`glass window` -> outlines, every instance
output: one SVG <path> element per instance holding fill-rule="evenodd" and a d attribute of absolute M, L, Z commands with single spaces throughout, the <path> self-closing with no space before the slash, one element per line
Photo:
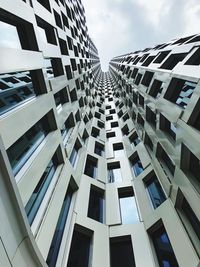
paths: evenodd
<path fill-rule="evenodd" d="M 44 117 L 37 123 L 33 126 L 21 137 L 10 147 L 8 148 L 7 152 L 14 175 L 18 174 L 17 173 L 27 161 L 39 145 L 44 139 L 45 137 L 48 133 L 49 132 L 47 122 L 47 118 Z"/>
<path fill-rule="evenodd" d="M 125 237 L 120 237 L 120 239 L 114 238 L 110 239 L 110 254 L 111 260 L 110 258 L 111 266 L 112 267 L 134 267 L 136 266 L 134 257 L 132 244 L 130 235 Z"/>
<path fill-rule="evenodd" d="M 3 38 L 0 38 L 0 45 L 6 47 L 18 49 L 21 49 L 21 45 L 18 34 L 17 29 L 16 27 L 10 24 L 0 21 L 0 36 L 3 36 Z"/>
<path fill-rule="evenodd" d="M 120 197 L 119 200 L 120 204 L 121 218 L 122 224 L 130 224 L 139 222 L 139 218 L 136 204 L 135 197 L 133 196 L 130 196 L 126 197 Z"/>
<path fill-rule="evenodd" d="M 86 164 L 85 167 L 84 174 L 85 174 L 91 177 L 92 178 L 96 178 L 97 174 L 97 159 L 94 158 L 90 156 L 87 156 Z"/>
<path fill-rule="evenodd" d="M 116 182 L 120 182 L 122 181 L 122 177 L 121 172 L 120 163 L 118 162 L 114 162 L 116 163 L 108 164 L 108 182 L 111 183 Z"/>
<path fill-rule="evenodd" d="M 161 186 L 156 176 L 153 176 L 151 179 L 146 182 L 146 187 L 152 203 L 153 207 L 156 208 L 160 206 L 166 199 L 165 195 Z"/>
<path fill-rule="evenodd" d="M 88 209 L 88 214 L 87 216 L 93 219 L 102 223 L 103 223 L 104 219 L 104 193 L 99 189 L 92 186 L 90 190 L 89 204 Z"/>
<path fill-rule="evenodd" d="M 80 148 L 80 144 L 79 146 L 78 142 L 76 142 L 70 156 L 69 160 L 71 164 L 75 169 L 78 161 L 79 156 L 78 158 L 78 152 Z"/>
<path fill-rule="evenodd" d="M 34 190 L 30 198 L 25 207 L 25 209 L 28 219 L 30 225 L 31 225 L 33 221 L 42 202 L 48 188 L 52 180 L 54 174 L 56 170 L 57 164 L 57 160 L 55 156 L 54 156 L 52 160 L 49 163 L 42 176 Z"/>
<path fill-rule="evenodd" d="M 172 247 L 168 236 L 164 226 L 162 226 L 157 230 L 153 232 L 152 237 L 153 242 L 158 260 L 159 266 L 162 267 L 179 267 Z"/>
<path fill-rule="evenodd" d="M 95 153 L 100 156 L 102 156 L 104 151 L 104 145 L 100 144 L 102 143 L 95 142 L 95 146 L 94 153 Z"/>
<path fill-rule="evenodd" d="M 61 209 L 54 234 L 46 261 L 49 267 L 55 267 L 62 239 L 65 228 L 66 221 L 67 221 L 68 214 L 71 202 L 73 193 L 73 190 L 69 184 Z"/>
<path fill-rule="evenodd" d="M 84 231 L 82 231 L 80 232 L 75 229 L 73 233 L 73 235 L 69 255 L 67 267 L 89 267 L 90 256 L 91 250 L 91 236 L 84 233 Z M 86 231 L 88 232 L 88 228 Z"/>
<path fill-rule="evenodd" d="M 140 173 L 142 173 L 144 169 L 143 168 L 142 164 L 138 156 L 136 157 L 132 160 L 131 161 L 131 166 L 135 176 L 137 177 Z"/>

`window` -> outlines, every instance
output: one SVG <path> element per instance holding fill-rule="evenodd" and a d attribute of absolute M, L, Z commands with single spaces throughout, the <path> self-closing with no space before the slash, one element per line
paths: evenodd
<path fill-rule="evenodd" d="M 119 162 L 111 162 L 113 163 L 108 163 L 108 168 L 107 166 L 108 172 L 108 182 L 111 183 L 116 182 L 120 182 L 122 181 L 122 177 L 121 173 L 120 164 Z"/>
<path fill-rule="evenodd" d="M 20 49 L 21 49 L 21 45 L 20 40 L 18 34 L 17 27 L 16 27 L 13 25 L 0 21 L 0 32 L 1 36 L 4 36 L 4 38 L 1 38 L 0 43 L 3 46 L 11 48 Z M 6 35 L 5 33 L 6 31 Z"/>
<path fill-rule="evenodd" d="M 88 154 L 86 161 L 84 173 L 85 174 L 91 177 L 92 178 L 96 178 L 97 174 L 97 166 L 98 160 L 95 158 L 89 155 Z"/>
<path fill-rule="evenodd" d="M 182 221 L 191 239 L 193 244 L 196 249 L 199 256 L 200 256 L 200 222 L 196 215 L 190 206 L 188 202 L 185 198 L 180 190 L 178 192 L 176 207 L 178 211 Z"/>
<path fill-rule="evenodd" d="M 99 136 L 100 132 L 100 130 L 94 127 L 92 127 L 91 136 L 94 136 L 92 137 L 97 138 Z"/>
<path fill-rule="evenodd" d="M 95 144 L 94 153 L 95 153 L 100 156 L 102 156 L 104 151 L 104 145 L 98 142 L 95 142 Z"/>
<path fill-rule="evenodd" d="M 135 146 L 137 146 L 141 141 L 136 132 L 132 134 L 129 138 L 129 139 L 132 145 L 133 144 Z"/>
<path fill-rule="evenodd" d="M 138 73 L 135 80 L 135 84 L 138 85 L 139 85 L 140 82 L 142 77 L 142 74 Z"/>
<path fill-rule="evenodd" d="M 176 133 L 177 129 L 176 126 L 167 119 L 161 114 L 160 115 L 160 129 L 167 133 L 167 135 L 173 139 L 174 140 L 176 140 Z"/>
<path fill-rule="evenodd" d="M 22 49 L 27 50 L 38 51 L 38 47 L 33 25 L 25 20 L 14 15 L 2 9 L 0 11 L 0 35 L 5 37 L 1 38 L 0 42 L 1 46 L 17 49 Z"/>
<path fill-rule="evenodd" d="M 122 143 L 115 143 L 114 145 L 113 143 L 114 156 L 117 157 L 124 157 L 125 155 L 124 148 Z"/>
<path fill-rule="evenodd" d="M 37 30 L 39 31 L 39 35 L 42 41 L 46 43 L 46 42 L 53 45 L 57 45 L 56 36 L 54 27 L 50 24 L 48 23 L 44 20 L 37 16 L 36 15 L 36 19 L 38 27 Z"/>
<path fill-rule="evenodd" d="M 58 160 L 55 154 L 52 159 L 49 163 L 43 174 L 35 188 L 30 198 L 25 207 L 25 209 L 28 219 L 30 225 L 31 225 L 33 221 L 42 202 L 48 188 L 52 180 L 54 174 L 56 170 L 58 164 Z"/>
<path fill-rule="evenodd" d="M 133 160 L 132 158 L 131 161 L 131 167 L 136 178 L 140 173 L 142 173 L 144 169 L 143 168 L 142 164 L 138 156 L 134 156 Z"/>
<path fill-rule="evenodd" d="M 152 141 L 147 133 L 145 133 L 144 143 L 147 147 L 148 148 L 152 151 L 153 151 L 154 146 Z"/>
<path fill-rule="evenodd" d="M 59 28 L 63 29 L 63 27 L 60 15 L 54 10 L 53 9 L 56 24 Z"/>
<path fill-rule="evenodd" d="M 163 88 L 163 82 L 160 81 L 155 79 L 152 84 L 149 91 L 149 95 L 150 95 L 155 98 L 157 99 L 161 95 Z"/>
<path fill-rule="evenodd" d="M 129 188 L 122 188 L 118 189 L 119 196 L 119 200 L 121 217 L 121 223 L 124 224 L 131 224 L 139 222 L 138 210 L 137 209 L 135 198 L 133 191 L 133 189 L 128 187 Z"/>
<path fill-rule="evenodd" d="M 200 55 L 200 50 L 199 46 L 197 50 L 196 48 L 196 50 L 192 55 L 186 62 L 185 65 L 200 65 L 200 59 L 199 61 Z"/>
<path fill-rule="evenodd" d="M 168 178 L 168 173 L 170 173 L 173 177 L 175 170 L 175 165 L 168 155 L 165 151 L 160 144 L 158 144 L 157 149 L 156 155 L 159 160 L 160 164 L 167 176 Z"/>
<path fill-rule="evenodd" d="M 60 247 L 62 240 L 63 235 L 65 228 L 66 223 L 70 207 L 73 193 L 73 189 L 72 189 L 71 185 L 69 185 L 63 201 L 56 227 L 51 244 L 47 258 L 47 260 L 46 261 L 49 267 L 55 267 Z"/>
<path fill-rule="evenodd" d="M 136 266 L 134 257 L 132 244 L 131 237 L 132 236 L 122 236 L 124 237 L 112 238 L 110 240 L 110 254 L 111 260 L 110 258 L 111 263 L 111 267 L 134 267 Z"/>
<path fill-rule="evenodd" d="M 51 11 L 50 7 L 49 0 L 37 0 L 39 3 L 49 11 Z"/>
<path fill-rule="evenodd" d="M 178 54 L 171 54 L 164 62 L 161 66 L 160 68 L 164 69 L 171 70 L 180 62 L 186 57 L 187 53 L 182 53 Z"/>
<path fill-rule="evenodd" d="M 75 227 L 72 238 L 70 251 L 68 260 L 67 267 L 89 267 L 90 257 L 91 251 L 92 231 L 89 229 L 83 228 L 82 226 L 76 225 L 75 226 Z"/>
<path fill-rule="evenodd" d="M 153 63 L 161 63 L 167 56 L 170 52 L 171 51 L 162 51 L 164 52 L 160 52 L 156 58 Z"/>
<path fill-rule="evenodd" d="M 147 87 L 149 86 L 153 77 L 154 73 L 149 71 L 146 71 L 141 82 L 141 84 L 142 84 Z"/>
<path fill-rule="evenodd" d="M 66 88 L 65 88 L 61 90 L 55 94 L 54 95 L 55 102 L 57 109 L 61 109 L 63 104 L 64 104 L 69 101 L 67 93 Z"/>
<path fill-rule="evenodd" d="M 115 137 L 115 132 L 107 132 L 106 134 L 106 138 L 110 138 Z"/>
<path fill-rule="evenodd" d="M 151 232 L 151 236 L 154 246 L 158 261 L 160 267 L 179 267 L 172 247 L 168 236 L 166 231 L 163 225 L 162 225 L 152 233 Z"/>
<path fill-rule="evenodd" d="M 185 144 L 182 143 L 181 154 L 181 162 L 180 167 L 181 169 L 186 175 L 189 179 L 191 183 L 195 186 L 195 187 L 200 193 L 200 162 L 199 158 L 196 157 Z"/>
<path fill-rule="evenodd" d="M 88 208 L 88 212 L 87 216 L 99 222 L 103 223 L 104 221 L 104 193 L 101 189 L 96 187 L 92 185 L 90 191 L 89 204 Z"/>
<path fill-rule="evenodd" d="M 0 76 L 0 115 L 4 114 L 4 113 L 9 111 L 31 99 L 42 93 L 46 93 L 46 88 L 42 70 L 32 70 L 34 71 L 16 72 L 18 73 L 2 74 Z"/>
<path fill-rule="evenodd" d="M 121 130 L 122 130 L 123 135 L 128 135 L 129 133 L 129 129 L 127 124 L 125 125 L 124 126 Z"/>
<path fill-rule="evenodd" d="M 13 170 L 15 176 L 18 172 L 27 161 L 36 149 L 41 143 L 43 141 L 50 130 L 48 118 L 49 114 L 45 116 L 33 126 L 21 137 L 12 145 L 7 150 L 8 157 L 10 161 L 11 166 Z M 53 115 L 51 112 L 51 116 L 53 117 Z M 54 117 L 53 120 L 55 122 Z"/>
<path fill-rule="evenodd" d="M 170 83 L 164 96 L 164 98 L 181 107 L 185 109 L 191 97 L 196 86 L 196 83 L 180 79 L 176 78 L 172 78 L 171 82 Z"/>
<path fill-rule="evenodd" d="M 147 105 L 146 108 L 146 119 L 155 129 L 156 127 L 156 112 L 153 112 Z"/>
<path fill-rule="evenodd" d="M 111 122 L 111 128 L 114 128 L 119 126 L 118 122 L 116 120 L 115 122 Z"/>
<path fill-rule="evenodd" d="M 68 117 L 64 124 L 63 125 L 60 130 L 61 130 L 61 134 L 64 141 L 66 144 L 66 142 L 68 139 L 73 129 L 72 129 L 75 125 L 75 123 L 74 118 L 72 112 Z"/>
<path fill-rule="evenodd" d="M 64 73 L 64 72 L 61 58 L 52 58 L 51 60 L 51 64 L 53 69 L 54 77 L 60 76 L 65 74 Z"/>
<path fill-rule="evenodd" d="M 145 182 L 146 188 L 148 192 L 151 202 L 154 208 L 155 209 L 161 205 L 166 199 L 165 195 L 161 186 L 156 176 L 154 174 L 152 177 Z"/>
<path fill-rule="evenodd" d="M 81 145 L 79 141 L 77 140 L 71 153 L 69 160 L 71 164 L 75 169 L 78 161 L 79 156 L 78 158 L 78 152 L 81 147 Z"/>

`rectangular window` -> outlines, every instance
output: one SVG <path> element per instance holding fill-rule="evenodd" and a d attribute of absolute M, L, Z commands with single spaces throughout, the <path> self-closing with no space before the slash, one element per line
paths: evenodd
<path fill-rule="evenodd" d="M 137 146 L 138 143 L 139 145 L 140 141 L 141 141 L 136 132 L 134 132 L 129 138 L 129 139 L 132 145 L 133 144 L 135 146 Z"/>
<path fill-rule="evenodd" d="M 200 256 L 200 222 L 196 215 L 190 206 L 188 202 L 180 191 L 179 189 L 176 206 L 180 214 L 180 216 L 185 227 L 199 256 Z"/>
<path fill-rule="evenodd" d="M 125 157 L 124 146 L 123 148 L 123 143 L 115 143 L 114 145 L 113 143 L 113 148 L 115 158 L 116 157 Z"/>
<path fill-rule="evenodd" d="M 166 197 L 162 188 L 160 184 L 160 183 L 155 175 L 152 176 L 152 177 L 145 182 L 146 188 L 148 192 L 151 202 L 154 208 L 155 209 L 161 205 L 166 199 Z"/>
<path fill-rule="evenodd" d="M 160 144 L 158 144 L 157 149 L 156 155 L 159 160 L 159 161 L 161 165 L 161 166 L 168 177 L 168 173 L 170 173 L 173 177 L 175 170 L 175 166 L 174 162 L 173 162 L 165 151 Z"/>
<path fill-rule="evenodd" d="M 149 95 L 150 95 L 155 98 L 157 99 L 161 95 L 163 88 L 163 82 L 160 81 L 155 79 L 152 84 L 149 91 Z"/>
<path fill-rule="evenodd" d="M 37 28 L 42 41 L 45 42 L 46 42 L 53 45 L 57 45 L 55 29 L 52 25 L 48 23 L 44 20 L 39 17 L 36 16 L 36 19 L 38 27 Z"/>
<path fill-rule="evenodd" d="M 58 110 L 62 109 L 62 105 L 69 101 L 69 99 L 67 93 L 66 88 L 65 88 L 61 90 L 55 94 L 54 95 L 55 102 L 57 109 Z"/>
<path fill-rule="evenodd" d="M 160 129 L 167 133 L 167 135 L 173 139 L 174 140 L 176 140 L 176 133 L 177 129 L 175 125 L 167 119 L 160 113 Z"/>
<path fill-rule="evenodd" d="M 89 267 L 90 257 L 91 251 L 92 231 L 88 229 L 77 226 L 77 228 L 75 225 L 75 227 L 72 238 L 70 251 L 68 260 L 67 267 Z M 78 229 L 81 228 L 81 230 Z"/>
<path fill-rule="evenodd" d="M 114 163 L 109 163 L 107 169 L 108 167 L 108 182 L 111 183 L 116 182 L 120 182 L 122 181 L 122 177 L 121 172 L 120 163 L 118 162 L 112 162 Z"/>
<path fill-rule="evenodd" d="M 103 156 L 104 150 L 104 145 L 98 142 L 95 142 L 95 144 L 94 153 L 95 153 L 100 156 Z"/>
<path fill-rule="evenodd" d="M 131 160 L 131 167 L 135 176 L 137 177 L 140 173 L 142 173 L 144 169 L 143 168 L 142 164 L 138 156 L 136 156 L 132 159 Z"/>
<path fill-rule="evenodd" d="M 7 47 L 17 49 L 22 49 L 27 50 L 38 51 L 38 47 L 34 29 L 32 24 L 27 21 L 12 14 L 2 9 L 0 11 L 0 34 L 4 37 L 0 39 L 0 45 L 4 47 Z"/>
<path fill-rule="evenodd" d="M 2 74 L 0 76 L 0 115 L 5 113 L 5 112 L 9 111 L 27 101 L 46 91 L 46 88 L 43 75 L 41 70 L 33 70 L 35 71 L 16 72 L 18 73 Z M 40 79 L 40 83 L 39 85 L 37 81 Z M 41 90 L 40 91 L 42 85 L 43 89 Z"/>
<path fill-rule="evenodd" d="M 178 54 L 171 54 L 164 62 L 161 66 L 160 68 L 163 69 L 171 70 L 180 62 L 186 57 L 187 53 L 178 53 L 180 54 L 176 53 Z"/>
<path fill-rule="evenodd" d="M 69 185 L 63 201 L 56 227 L 51 244 L 47 258 L 47 260 L 46 261 L 49 267 L 55 267 L 60 247 L 62 240 L 63 235 L 65 228 L 66 223 L 69 211 L 73 193 L 73 189 L 72 189 L 71 185 Z"/>
<path fill-rule="evenodd" d="M 164 98 L 179 106 L 184 109 L 186 108 L 189 101 L 193 93 L 196 86 L 196 83 L 194 82 L 184 80 L 176 78 L 172 78 L 171 82 L 170 83 L 164 96 Z"/>
<path fill-rule="evenodd" d="M 137 209 L 134 193 L 132 188 L 120 188 L 118 192 L 119 194 L 119 199 L 121 218 L 121 223 L 124 224 L 131 224 L 139 222 L 138 210 Z"/>
<path fill-rule="evenodd" d="M 88 154 L 85 167 L 84 174 L 85 174 L 91 177 L 92 178 L 96 178 L 97 174 L 97 166 L 98 160 L 95 158 L 89 155 Z"/>
<path fill-rule="evenodd" d="M 147 105 L 146 107 L 146 121 L 148 121 L 155 129 L 156 127 L 156 112 L 153 112 Z"/>
<path fill-rule="evenodd" d="M 160 267 L 179 267 L 172 247 L 168 236 L 166 231 L 163 225 L 156 230 L 151 233 L 151 236 L 154 246 L 158 261 Z"/>
<path fill-rule="evenodd" d="M 87 216 L 99 222 L 103 223 L 104 221 L 104 192 L 100 189 L 94 186 L 91 186 L 90 193 L 89 201 L 88 212 Z"/>
<path fill-rule="evenodd" d="M 48 188 L 51 182 L 55 172 L 58 164 L 58 160 L 55 154 L 49 163 L 42 176 L 34 190 L 30 198 L 25 207 L 25 209 L 28 219 L 30 225 L 31 225 L 33 221 L 42 202 Z"/>
<path fill-rule="evenodd" d="M 100 132 L 100 130 L 94 127 L 92 127 L 91 136 L 94 136 L 92 137 L 97 138 L 99 136 Z"/>
<path fill-rule="evenodd" d="M 181 162 L 180 167 L 181 169 L 189 179 L 191 183 L 192 183 L 195 187 L 200 193 L 200 160 L 191 152 L 187 146 L 182 143 L 181 154 Z"/>
<path fill-rule="evenodd" d="M 136 266 L 134 257 L 132 244 L 131 237 L 132 236 L 122 236 L 124 237 L 112 238 L 110 240 L 110 257 L 111 267 L 134 267 Z"/>
<path fill-rule="evenodd" d="M 15 176 L 18 172 L 27 161 L 42 141 L 43 141 L 50 130 L 50 129 L 47 116 L 45 116 L 33 126 L 21 137 L 12 145 L 7 150 L 8 157 L 10 161 L 11 166 L 13 170 Z"/>
<path fill-rule="evenodd" d="M 79 141 L 77 139 L 76 142 L 70 156 L 69 160 L 71 164 L 73 167 L 74 168 L 76 168 L 78 160 L 79 159 L 78 152 L 81 147 L 81 145 Z"/>

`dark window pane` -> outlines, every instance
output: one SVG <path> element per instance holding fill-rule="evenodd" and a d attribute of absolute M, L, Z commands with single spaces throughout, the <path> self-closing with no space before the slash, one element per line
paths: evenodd
<path fill-rule="evenodd" d="M 112 240 L 111 238 L 110 245 L 111 265 L 111 267 L 134 267 L 136 266 L 135 263 L 132 245 L 131 238 L 128 238 L 128 240 L 121 240 L 123 241 L 117 240 Z"/>
<path fill-rule="evenodd" d="M 32 194 L 28 202 L 25 207 L 25 209 L 28 219 L 30 225 L 31 225 L 34 219 L 41 204 L 47 190 L 50 184 L 56 169 L 56 160 L 54 159 L 50 161 L 46 169 L 37 185 Z"/>
<path fill-rule="evenodd" d="M 56 266 L 56 263 L 60 247 L 63 235 L 68 214 L 71 202 L 73 191 L 69 184 L 69 186 L 65 196 L 62 206 L 58 220 L 54 234 L 51 244 L 49 252 L 46 261 L 49 267 L 53 267 Z"/>
<path fill-rule="evenodd" d="M 155 176 L 149 180 L 146 184 L 147 188 L 152 204 L 154 208 L 156 208 L 162 204 L 166 199 L 165 195 L 159 182 L 157 178 Z"/>
<path fill-rule="evenodd" d="M 99 191 L 94 189 L 95 188 L 91 188 L 90 190 L 90 194 L 88 210 L 88 214 L 87 216 L 93 219 L 102 223 L 103 223 L 103 212 L 104 198 L 103 193 Z"/>
<path fill-rule="evenodd" d="M 8 157 L 10 161 L 11 166 L 13 170 L 14 175 L 17 174 L 17 173 L 36 149 L 39 145 L 44 139 L 48 132 L 47 121 L 46 123 L 46 118 L 43 118 L 37 123 L 33 126 L 21 137 L 7 150 Z"/>
<path fill-rule="evenodd" d="M 179 267 L 169 239 L 167 234 L 165 228 L 162 226 L 152 234 L 152 238 L 155 249 L 160 267 L 167 267 L 165 266 L 174 267 Z"/>
<path fill-rule="evenodd" d="M 79 232 L 75 230 L 74 231 L 71 244 L 71 245 L 68 262 L 67 267 L 88 267 L 89 265 L 90 246 L 91 242 L 91 237 Z"/>

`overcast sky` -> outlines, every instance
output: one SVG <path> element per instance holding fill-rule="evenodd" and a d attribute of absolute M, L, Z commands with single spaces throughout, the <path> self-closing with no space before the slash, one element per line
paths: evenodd
<path fill-rule="evenodd" d="M 107 70 L 109 60 L 115 56 L 155 45 L 175 38 L 200 32 L 200 0 L 82 0 L 86 13 L 86 18 L 90 36 L 93 40 L 98 50 L 103 71 Z"/>

